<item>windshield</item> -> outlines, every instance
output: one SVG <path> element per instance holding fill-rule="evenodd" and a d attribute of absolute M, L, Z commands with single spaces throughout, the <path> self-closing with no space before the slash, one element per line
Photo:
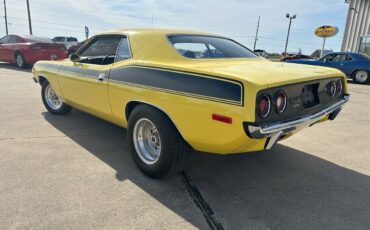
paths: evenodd
<path fill-rule="evenodd" d="M 179 53 L 185 57 L 189 58 L 198 59 L 205 59 L 228 58 L 253 58 L 257 56 L 254 53 L 238 43 L 232 40 L 224 38 L 207 36 L 195 35 L 174 35 L 168 37 L 170 41 Z"/>

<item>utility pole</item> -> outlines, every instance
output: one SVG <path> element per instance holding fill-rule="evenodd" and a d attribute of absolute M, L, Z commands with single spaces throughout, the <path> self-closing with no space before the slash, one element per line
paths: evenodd
<path fill-rule="evenodd" d="M 29 0 L 26 0 L 27 4 L 28 17 L 29 25 L 29 32 L 31 36 L 32 34 L 32 30 L 31 17 L 29 4 Z"/>
<path fill-rule="evenodd" d="M 325 47 L 326 37 L 324 37 L 323 40 L 322 48 L 320 53 L 320 57 L 321 59 L 324 55 L 324 51 Z"/>
<path fill-rule="evenodd" d="M 5 23 L 6 35 L 8 35 L 8 28 L 7 17 L 6 4 L 6 0 L 4 0 L 3 4 L 4 2 L 4 13 Z"/>
<path fill-rule="evenodd" d="M 256 44 L 258 39 L 258 34 L 260 22 L 260 15 L 258 18 L 258 22 L 256 32 L 254 44 L 254 49 L 253 50 L 257 49 L 256 48 Z"/>
<path fill-rule="evenodd" d="M 284 52 L 286 55 L 287 50 L 289 37 L 290 33 L 290 31 L 292 20 L 296 18 L 296 15 L 290 16 L 289 12 L 288 14 L 287 12 L 286 17 L 287 18 L 289 19 L 289 24 L 287 36 L 285 48 Z"/>

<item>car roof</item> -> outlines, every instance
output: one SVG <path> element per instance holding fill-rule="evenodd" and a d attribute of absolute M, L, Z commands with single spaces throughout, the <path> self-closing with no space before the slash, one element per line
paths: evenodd
<path fill-rule="evenodd" d="M 225 38 L 225 37 L 208 33 L 186 30 L 171 29 L 145 28 L 140 29 L 118 29 L 106 31 L 96 35 L 96 36 L 103 35 L 116 34 L 120 34 L 127 35 L 129 39 L 130 48 L 134 59 L 138 60 L 145 61 L 161 62 L 170 60 L 171 62 L 182 61 L 191 61 L 185 58 L 180 54 L 178 52 L 169 41 L 166 36 L 173 35 L 190 35 L 211 36 Z"/>
<path fill-rule="evenodd" d="M 62 37 L 63 38 L 76 38 L 72 36 L 55 36 L 54 38 Z"/>
<path fill-rule="evenodd" d="M 340 54 L 344 55 L 346 54 L 352 56 L 352 58 L 354 58 L 356 60 L 362 60 L 362 61 L 364 60 L 369 61 L 369 57 L 365 54 L 356 52 L 331 52 L 333 53 L 329 53 L 328 55 L 333 54 Z"/>
<path fill-rule="evenodd" d="M 357 55 L 360 53 L 354 52 L 332 52 L 329 54 L 346 54 L 353 55 Z"/>
<path fill-rule="evenodd" d="M 133 34 L 160 34 L 164 35 L 179 34 L 200 35 L 218 36 L 213 34 L 203 32 L 187 30 L 172 29 L 152 28 L 132 28 L 128 29 L 118 29 L 110 30 L 100 33 L 101 34 L 107 34 L 116 33 L 132 35 Z"/>

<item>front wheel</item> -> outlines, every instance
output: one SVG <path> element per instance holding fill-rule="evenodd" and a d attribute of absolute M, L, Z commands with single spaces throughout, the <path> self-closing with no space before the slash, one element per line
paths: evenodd
<path fill-rule="evenodd" d="M 49 112 L 58 115 L 64 115 L 69 113 L 72 109 L 72 107 L 66 104 L 60 99 L 59 99 L 51 85 L 47 80 L 45 80 L 42 85 L 41 94 L 43 102 L 44 105 Z"/>
<path fill-rule="evenodd" d="M 363 84 L 367 83 L 369 81 L 368 72 L 369 71 L 363 70 L 358 70 L 354 72 L 352 77 L 353 77 L 354 82 L 358 83 Z"/>
<path fill-rule="evenodd" d="M 146 105 L 138 105 L 132 112 L 129 118 L 128 127 L 128 142 L 131 154 L 134 161 L 141 171 L 153 178 L 160 178 L 169 174 L 173 174 L 181 171 L 185 166 L 189 158 L 190 149 L 181 136 L 176 128 L 166 115 L 156 109 Z"/>

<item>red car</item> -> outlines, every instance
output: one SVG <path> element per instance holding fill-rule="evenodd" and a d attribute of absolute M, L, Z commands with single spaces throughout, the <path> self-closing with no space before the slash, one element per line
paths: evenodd
<path fill-rule="evenodd" d="M 22 36 L 16 35 L 8 35 L 0 39 L 0 61 L 5 62 L 18 64 L 16 65 L 20 68 L 23 68 L 27 65 L 31 65 L 40 60 L 58 60 L 67 58 L 68 56 L 65 45 L 60 44 L 56 44 L 51 40 L 47 38 L 38 37 L 29 35 Z"/>
<path fill-rule="evenodd" d="M 279 60 L 284 62 L 287 61 L 292 60 L 307 59 L 314 59 L 311 57 L 306 55 L 300 54 L 297 54 L 289 56 L 284 56 Z"/>

